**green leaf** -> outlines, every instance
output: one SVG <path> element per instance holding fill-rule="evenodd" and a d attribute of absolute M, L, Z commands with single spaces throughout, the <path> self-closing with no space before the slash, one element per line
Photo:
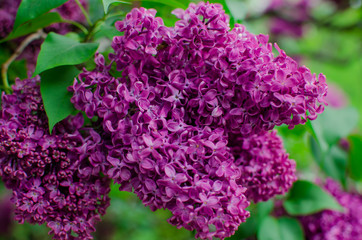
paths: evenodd
<path fill-rule="evenodd" d="M 183 1 L 171 0 L 143 0 L 140 2 L 148 2 L 159 3 L 175 8 L 185 8 L 188 6 L 183 3 L 181 2 Z"/>
<path fill-rule="evenodd" d="M 22 24 L 28 21 L 36 18 L 63 4 L 69 0 L 22 0 L 20 5 L 18 9 L 14 25 L 14 29 L 15 29 Z"/>
<path fill-rule="evenodd" d="M 88 0 L 89 5 L 88 8 L 88 12 L 92 22 L 95 22 L 102 18 L 103 18 L 104 14 L 103 5 L 102 1 L 98 0 Z"/>
<path fill-rule="evenodd" d="M 323 159 L 322 158 L 321 166 L 325 173 L 329 176 L 340 182 L 344 186 L 346 186 L 346 174 L 348 158 L 348 154 L 344 151 L 337 145 L 333 145 L 330 149 Z"/>
<path fill-rule="evenodd" d="M 323 152 L 315 139 L 311 137 L 310 140 L 310 147 L 316 161 L 319 166 L 324 172 L 326 174 L 334 179 L 338 181 L 344 186 L 346 186 L 346 174 L 347 170 L 348 154 L 343 150 L 336 144 L 329 148 Z"/>
<path fill-rule="evenodd" d="M 8 72 L 8 78 L 11 82 L 17 78 L 24 79 L 28 77 L 27 72 L 26 62 L 25 59 L 21 59 L 21 60 L 14 61 L 9 67 Z"/>
<path fill-rule="evenodd" d="M 282 236 L 281 240 L 304 240 L 304 233 L 301 225 L 297 219 L 288 217 L 283 217 L 278 219 L 281 235 Z"/>
<path fill-rule="evenodd" d="M 295 218 L 284 217 L 277 219 L 273 217 L 269 216 L 264 218 L 258 230 L 257 235 L 258 240 L 304 240 L 304 234 L 302 228 L 300 224 Z"/>
<path fill-rule="evenodd" d="M 144 2 L 151 2 L 156 4 L 158 3 L 163 4 L 169 6 L 173 8 L 185 8 L 187 7 L 183 2 L 175 0 L 142 0 L 141 3 Z M 133 2 L 130 0 L 126 1 L 118 0 L 102 0 L 103 4 L 104 11 L 107 15 L 110 5 L 115 4 L 119 4 L 123 3 L 126 4 L 130 4 Z"/>
<path fill-rule="evenodd" d="M 0 43 L 6 41 L 14 39 L 19 37 L 24 36 L 36 31 L 37 30 L 48 26 L 54 23 L 61 22 L 62 22 L 62 18 L 60 16 L 57 12 L 50 12 L 29 21 L 21 25 L 17 28 L 12 31 L 8 36 L 0 41 Z"/>
<path fill-rule="evenodd" d="M 309 140 L 310 136 L 310 132 L 307 132 L 307 128 L 303 125 L 299 125 L 292 129 L 288 129 L 287 125 L 277 126 L 276 129 L 278 132 L 279 136 L 281 136 L 283 140 L 284 147 L 289 154 L 290 158 L 295 160 L 297 163 L 297 169 L 301 169 L 309 167 L 313 160 L 313 156 L 310 150 Z"/>
<path fill-rule="evenodd" d="M 278 222 L 276 218 L 269 216 L 265 218 L 264 218 L 257 232 L 257 239 L 260 240 L 281 240 L 282 238 L 281 231 L 280 231 Z"/>
<path fill-rule="evenodd" d="M 283 203 L 285 210 L 291 215 L 307 215 L 311 214 L 327 209 L 335 210 L 339 211 L 343 211 L 343 209 L 335 199 L 328 193 L 312 182 L 300 180 L 294 183 L 293 186 L 289 192 L 287 199 Z"/>
<path fill-rule="evenodd" d="M 261 220 L 267 216 L 271 213 L 274 207 L 274 203 L 273 200 L 268 200 L 270 201 L 263 202 L 259 202 L 257 205 L 257 217 L 259 221 L 259 225 L 261 221 Z"/>
<path fill-rule="evenodd" d="M 122 3 L 127 4 L 131 4 L 131 3 L 127 1 L 115 0 L 102 0 L 103 4 L 103 6 L 105 14 L 109 13 L 108 12 L 109 6 L 113 4 L 120 4 Z"/>
<path fill-rule="evenodd" d="M 362 136 L 360 135 L 353 135 L 349 137 L 349 138 L 351 146 L 349 160 L 349 168 L 351 177 L 355 180 L 362 181 Z"/>
<path fill-rule="evenodd" d="M 246 5 L 244 1 L 234 0 L 224 0 L 225 4 L 224 7 L 226 14 L 229 14 L 230 16 L 230 27 L 233 28 L 235 23 L 235 21 L 241 22 L 244 20 L 247 13 L 247 11 L 248 7 Z"/>
<path fill-rule="evenodd" d="M 337 145 L 340 139 L 348 136 L 358 123 L 358 114 L 357 110 L 351 107 L 341 109 L 327 108 L 324 113 L 319 116 L 316 120 L 307 122 L 307 127 L 315 138 L 311 140 L 311 149 L 317 162 L 323 171 L 329 176 L 337 180 L 345 186 L 346 184 L 346 175 L 347 161 L 348 157 L 346 153 L 341 149 Z"/>
<path fill-rule="evenodd" d="M 247 218 L 246 222 L 241 224 L 235 234 L 229 238 L 227 239 L 230 240 L 238 240 L 242 239 L 247 238 L 255 234 L 256 234 L 257 230 L 259 227 L 264 218 L 268 216 L 271 212 L 273 210 L 274 204 L 273 200 L 270 200 L 266 202 L 260 202 L 255 205 L 250 205 L 247 210 L 250 211 L 250 216 L 251 217 Z"/>
<path fill-rule="evenodd" d="M 347 137 L 352 130 L 357 126 L 358 122 L 358 113 L 356 109 L 351 107 L 338 109 L 330 108 L 326 108 L 323 114 L 321 114 L 315 121 L 311 121 L 311 125 L 317 137 L 318 141 L 323 142 L 325 141 L 329 146 L 331 146 L 338 142 L 342 137 Z"/>
<path fill-rule="evenodd" d="M 98 47 L 98 43 L 80 43 L 73 39 L 68 38 L 64 36 L 53 33 L 50 33 L 45 40 L 41 47 L 37 62 L 37 65 L 35 70 L 34 75 L 36 75 L 44 71 L 58 66 L 69 65 L 74 65 L 79 64 L 84 62 L 94 55 Z"/>
<path fill-rule="evenodd" d="M 41 93 L 45 110 L 48 117 L 49 127 L 50 134 L 55 124 L 64 119 L 71 114 L 74 110 L 73 104 L 69 101 L 72 95 L 67 89 L 73 82 L 75 77 L 81 72 L 73 66 L 62 66 L 45 71 L 41 75 L 41 83 L 40 85 Z"/>
<path fill-rule="evenodd" d="M 238 240 L 247 238 L 257 233 L 257 224 L 258 222 L 256 216 L 252 214 L 249 218 L 246 219 L 246 222 L 242 223 L 238 228 L 238 229 L 235 233 L 235 234 L 228 238 L 225 239 L 229 240 Z"/>
<path fill-rule="evenodd" d="M 95 33 L 94 35 L 94 39 L 99 39 L 105 37 L 112 40 L 114 36 L 121 36 L 123 33 L 120 32 L 113 26 L 108 25 L 104 23 L 104 24 L 101 25 L 100 30 Z"/>

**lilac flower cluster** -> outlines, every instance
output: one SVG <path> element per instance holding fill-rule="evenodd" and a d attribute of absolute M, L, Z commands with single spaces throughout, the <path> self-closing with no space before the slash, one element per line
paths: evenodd
<path fill-rule="evenodd" d="M 256 36 L 246 31 L 242 25 L 236 25 L 234 29 L 229 31 L 227 18 L 220 5 L 201 3 L 197 5 L 191 4 L 187 11 L 179 10 L 173 11 L 181 20 L 176 23 L 175 28 L 167 28 L 159 23 L 160 19 L 144 16 L 142 10 L 135 10 L 123 21 L 116 23 L 117 30 L 124 32 L 124 36 L 114 38 L 112 46 L 115 51 L 115 55 L 111 56 L 111 60 L 117 63 L 117 71 L 124 71 L 124 75 L 133 78 L 139 75 L 147 76 L 148 80 L 157 84 L 155 92 L 162 94 L 162 100 L 168 103 L 172 109 L 181 107 L 185 109 L 185 122 L 194 125 L 204 125 L 224 128 L 230 132 L 246 136 L 270 130 L 276 125 L 287 124 L 291 129 L 295 125 L 305 123 L 307 118 L 314 119 L 324 108 L 323 104 L 327 88 L 324 75 L 315 76 L 305 67 L 298 67 L 297 63 L 278 48 L 279 56 L 274 57 L 271 44 L 267 42 L 267 36 L 261 35 Z"/>
<path fill-rule="evenodd" d="M 276 134 L 276 130 L 262 135 L 255 135 L 249 138 L 236 137 L 231 141 L 233 154 L 236 160 L 235 163 L 239 167 L 242 177 L 238 179 L 237 183 L 247 188 L 246 195 L 247 197 L 255 202 L 266 201 L 276 195 L 285 193 L 292 185 L 295 180 L 296 182 L 295 169 L 295 162 L 288 159 L 288 155 L 283 148 L 281 139 Z"/>
<path fill-rule="evenodd" d="M 96 116 L 102 119 L 102 124 L 104 131 L 105 146 L 109 151 L 107 156 L 99 155 L 99 159 L 94 159 L 94 166 L 105 167 L 107 175 L 117 183 L 122 184 L 120 190 L 134 191 L 146 206 L 153 210 L 164 208 L 171 210 L 173 217 L 169 219 L 169 223 L 191 230 L 197 230 L 197 237 L 206 238 L 230 236 L 235 230 L 250 214 L 244 209 L 250 204 L 244 195 L 246 188 L 236 184 L 236 180 L 241 176 L 234 163 L 234 159 L 229 150 L 224 130 L 220 128 L 212 129 L 206 126 L 202 128 L 188 125 L 183 122 L 184 112 L 177 108 L 172 109 L 168 106 L 160 106 L 155 103 L 149 106 L 143 112 L 132 103 L 137 98 L 129 95 L 126 83 L 109 75 L 107 67 L 103 65 L 104 61 L 103 56 L 98 55 L 95 61 L 99 64 L 96 71 L 83 73 L 79 76 L 81 83 L 75 82 L 73 88 L 75 94 L 72 100 L 75 106 L 84 111 L 90 117 Z M 139 93 L 145 96 L 156 97 L 153 86 L 146 85 L 150 92 Z M 136 82 L 135 86 L 142 88 L 142 82 Z M 216 228 L 212 232 L 209 228 Z"/>
<path fill-rule="evenodd" d="M 362 223 L 361 219 L 362 213 L 362 196 L 357 194 L 349 193 L 343 191 L 338 183 L 331 179 L 327 179 L 326 183 L 324 187 L 329 193 L 333 195 L 340 205 L 344 207 L 344 212 L 339 212 L 330 210 L 326 210 L 313 215 L 302 217 L 300 219 L 303 225 L 306 235 L 306 239 L 311 240 L 352 240 L 362 239 Z"/>
<path fill-rule="evenodd" d="M 56 125 L 51 135 L 48 131 L 48 123 L 40 93 L 39 77 L 19 81 L 18 79 L 13 87 L 13 94 L 2 94 L 2 106 L 0 114 L 0 176 L 8 189 L 13 190 L 12 201 L 15 205 L 15 219 L 21 223 L 25 221 L 38 224 L 46 223 L 55 239 L 92 239 L 91 234 L 94 230 L 94 225 L 104 213 L 109 203 L 108 195 L 110 182 L 108 178 L 102 177 L 100 169 L 93 167 L 91 159 L 100 154 L 102 143 L 100 136 L 92 129 L 81 128 L 83 124 L 83 118 L 81 114 L 69 117 Z"/>
<path fill-rule="evenodd" d="M 156 10 L 133 9 L 124 20 L 116 23 L 116 28 L 124 34 L 113 39 L 112 46 L 114 53 L 109 56 L 111 64 L 107 65 L 103 56 L 98 54 L 95 60 L 97 67 L 92 71 L 84 70 L 74 82 L 71 90 L 74 94 L 71 101 L 77 109 L 84 111 L 89 118 L 97 119 L 94 126 L 103 126 L 99 131 L 107 153 L 92 160 L 92 165 L 104 170 L 106 175 L 121 185 L 120 190 L 134 191 L 143 202 L 153 210 L 161 208 L 169 209 L 173 215 L 169 220 L 171 224 L 198 232 L 195 236 L 203 239 L 224 238 L 233 234 L 239 224 L 250 215 L 245 209 L 249 204 L 248 200 L 263 201 L 288 190 L 295 178 L 295 163 L 289 159 L 282 146 L 282 142 L 275 132 L 267 132 L 276 125 L 287 124 L 291 128 L 317 116 L 322 110 L 327 88 L 324 75 L 315 76 L 305 67 L 301 67 L 278 48 L 279 56 L 274 57 L 267 36 L 250 34 L 241 24 L 229 31 L 228 18 L 219 4 L 202 3 L 192 4 L 185 10 L 178 9 L 173 12 L 180 19 L 173 28 L 164 26 L 162 19 L 155 16 Z M 112 63 L 123 76 L 113 77 Z"/>
<path fill-rule="evenodd" d="M 22 0 L 2 0 L 0 4 L 0 38 L 4 38 L 12 31 L 16 16 L 17 11 L 20 4 Z M 69 0 L 64 4 L 57 8 L 51 11 L 59 13 L 62 18 L 66 20 L 70 20 L 80 22 L 84 22 L 85 18 L 81 11 L 74 0 Z M 27 60 L 27 68 L 31 71 L 35 70 L 37 56 L 40 50 L 40 47 L 43 41 L 38 39 L 28 46 L 20 56 L 19 58 Z M 65 23 L 55 23 L 44 29 L 47 32 L 53 31 L 60 34 L 65 34 L 75 29 L 72 25 Z M 88 7 L 88 0 L 80 0 L 81 4 L 86 8 Z M 13 40 L 18 44 L 24 39 L 19 37 L 19 39 Z"/>

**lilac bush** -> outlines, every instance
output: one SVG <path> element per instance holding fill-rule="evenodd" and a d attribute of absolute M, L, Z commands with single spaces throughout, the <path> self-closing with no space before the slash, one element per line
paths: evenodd
<path fill-rule="evenodd" d="M 92 166 L 92 159 L 100 153 L 102 141 L 99 135 L 93 129 L 82 128 L 83 118 L 81 114 L 69 117 L 56 125 L 51 135 L 48 131 L 48 122 L 40 94 L 39 77 L 22 80 L 17 80 L 13 88 L 13 94 L 2 95 L 2 106 L 0 114 L 0 176 L 8 189 L 13 190 L 12 201 L 15 205 L 15 219 L 21 223 L 27 222 L 39 224 L 47 223 L 47 226 L 51 229 L 50 234 L 54 234 L 54 239 L 92 239 L 91 232 L 95 231 L 94 226 L 95 222 L 100 220 L 100 215 L 104 214 L 109 202 L 108 194 L 110 182 L 108 178 L 102 176 L 101 169 Z"/>

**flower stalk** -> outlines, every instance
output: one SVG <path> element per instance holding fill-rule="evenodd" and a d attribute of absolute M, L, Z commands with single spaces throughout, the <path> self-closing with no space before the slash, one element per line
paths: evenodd
<path fill-rule="evenodd" d="M 20 55 L 29 44 L 35 40 L 42 38 L 44 39 L 46 36 L 46 35 L 41 28 L 40 30 L 37 31 L 37 32 L 30 35 L 26 38 L 25 39 L 15 51 L 11 57 L 2 65 L 1 72 L 2 80 L 5 92 L 8 94 L 11 92 L 11 88 L 8 81 L 8 77 L 7 75 L 8 69 L 13 61 Z"/>

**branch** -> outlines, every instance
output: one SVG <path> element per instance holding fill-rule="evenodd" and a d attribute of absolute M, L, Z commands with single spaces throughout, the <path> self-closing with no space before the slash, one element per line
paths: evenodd
<path fill-rule="evenodd" d="M 1 72 L 2 79 L 5 90 L 6 93 L 9 94 L 11 89 L 9 84 L 7 75 L 8 69 L 11 64 L 24 50 L 30 43 L 37 39 L 44 38 L 46 37 L 46 35 L 43 31 L 42 29 L 41 29 L 37 31 L 37 32 L 30 35 L 26 38 L 24 40 L 7 61 L 2 65 Z"/>

